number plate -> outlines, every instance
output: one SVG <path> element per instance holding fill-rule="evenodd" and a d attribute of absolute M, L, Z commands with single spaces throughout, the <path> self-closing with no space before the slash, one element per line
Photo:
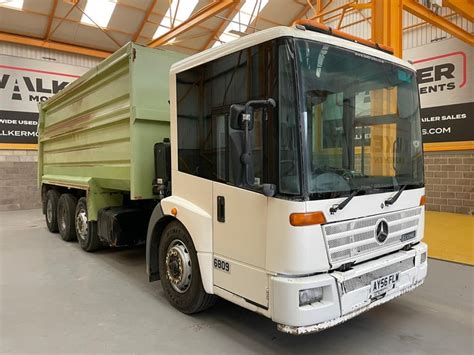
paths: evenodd
<path fill-rule="evenodd" d="M 397 282 L 399 281 L 400 276 L 400 272 L 396 272 L 382 277 L 371 282 L 371 297 L 374 297 L 379 295 L 395 287 Z"/>

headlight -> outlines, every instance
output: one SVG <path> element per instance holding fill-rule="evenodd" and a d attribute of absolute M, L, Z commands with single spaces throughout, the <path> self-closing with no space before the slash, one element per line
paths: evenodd
<path fill-rule="evenodd" d="M 420 264 L 421 262 L 421 264 L 425 262 L 427 257 L 427 252 L 423 252 L 421 255 Z"/>
<path fill-rule="evenodd" d="M 320 287 L 316 288 L 314 288 L 302 290 L 299 291 L 299 307 L 311 304 L 317 302 L 321 301 L 323 297 L 323 289 Z"/>

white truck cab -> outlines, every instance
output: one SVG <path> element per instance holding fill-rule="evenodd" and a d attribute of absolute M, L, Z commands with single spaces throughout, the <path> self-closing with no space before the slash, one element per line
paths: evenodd
<path fill-rule="evenodd" d="M 147 239 L 147 268 L 151 281 L 161 278 L 165 292 L 173 305 L 184 312 L 192 313 L 208 307 L 216 295 L 272 319 L 281 331 L 296 334 L 318 331 L 335 325 L 422 285 L 427 273 L 427 246 L 422 242 L 424 226 L 424 189 L 419 97 L 415 70 L 412 65 L 381 50 L 318 31 L 308 25 L 268 29 L 192 56 L 173 65 L 170 72 L 170 123 L 171 177 L 161 176 L 157 181 L 162 187 L 162 198 L 151 217 Z"/>

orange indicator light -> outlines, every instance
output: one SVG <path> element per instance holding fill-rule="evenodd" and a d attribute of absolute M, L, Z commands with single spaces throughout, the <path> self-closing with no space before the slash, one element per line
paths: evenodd
<path fill-rule="evenodd" d="M 324 224 L 326 223 L 326 219 L 324 213 L 320 211 L 316 212 L 302 213 L 294 213 L 290 215 L 290 224 L 294 226 L 306 226 L 311 225 Z"/>

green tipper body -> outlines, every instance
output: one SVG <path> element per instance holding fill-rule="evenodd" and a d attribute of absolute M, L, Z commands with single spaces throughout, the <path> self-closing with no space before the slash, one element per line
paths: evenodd
<path fill-rule="evenodd" d="M 124 192 L 129 193 L 132 200 L 153 199 L 152 184 L 154 173 L 154 144 L 170 137 L 169 80 L 169 69 L 172 64 L 184 58 L 183 54 L 144 47 L 129 43 L 75 81 L 59 93 L 40 105 L 38 174 L 40 187 L 43 183 L 87 190 L 89 219 L 94 221 L 100 208 L 113 205 L 121 205 Z"/>

